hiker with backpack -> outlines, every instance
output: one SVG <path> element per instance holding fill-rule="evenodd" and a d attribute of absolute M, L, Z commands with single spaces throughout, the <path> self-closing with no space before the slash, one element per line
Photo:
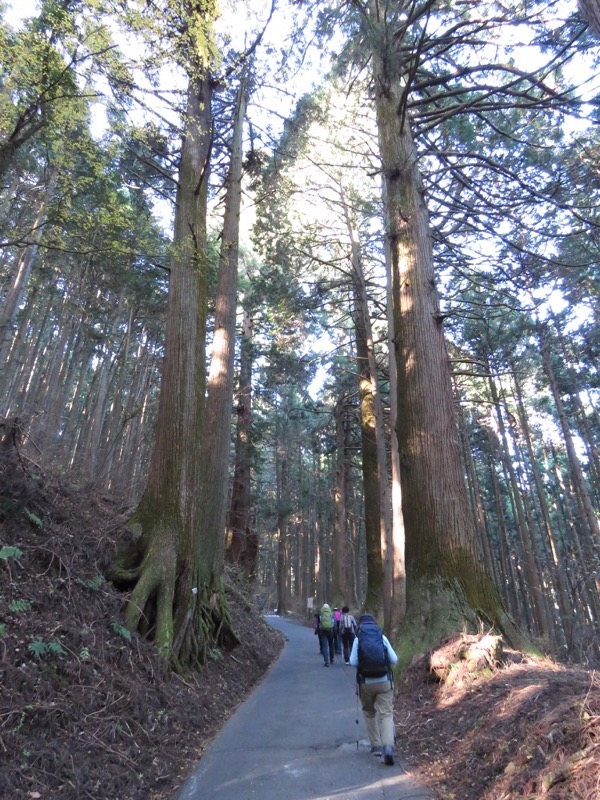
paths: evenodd
<path fill-rule="evenodd" d="M 350 612 L 348 606 L 343 606 L 340 625 L 341 631 L 341 637 L 344 661 L 347 666 L 349 663 L 350 655 L 353 643 L 356 635 L 357 627 L 356 619 Z"/>
<path fill-rule="evenodd" d="M 397 656 L 386 636 L 382 632 L 373 616 L 367 612 L 360 616 L 357 635 L 353 643 L 349 661 L 351 666 L 357 667 L 357 690 L 360 698 L 364 718 L 371 745 L 371 753 L 377 756 L 382 756 L 386 765 L 394 765 L 393 675 L 391 667 L 398 662 Z"/>
<path fill-rule="evenodd" d="M 319 633 L 320 613 L 316 611 L 313 615 L 313 622 L 312 622 L 314 633 L 317 637 Z M 317 639 L 318 643 L 319 653 L 321 653 L 321 646 L 320 639 Z"/>
<path fill-rule="evenodd" d="M 318 632 L 321 652 L 324 660 L 324 666 L 327 667 L 334 663 L 334 657 L 335 653 L 334 646 L 334 633 L 333 635 L 334 620 L 331 608 L 326 602 L 321 608 L 320 612 Z"/>

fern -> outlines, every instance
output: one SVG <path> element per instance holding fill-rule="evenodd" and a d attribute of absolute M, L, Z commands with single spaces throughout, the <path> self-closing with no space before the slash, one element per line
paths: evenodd
<path fill-rule="evenodd" d="M 28 649 L 35 657 L 40 658 L 44 656 L 48 651 L 48 646 L 45 642 L 40 639 L 36 639 L 28 645 Z"/>
<path fill-rule="evenodd" d="M 56 639 L 49 643 L 44 642 L 41 638 L 37 638 L 28 645 L 28 650 L 37 658 L 42 658 L 50 653 L 61 656 L 66 656 L 67 652 L 59 641 Z"/>
<path fill-rule="evenodd" d="M 80 579 L 77 579 L 77 582 L 81 585 L 93 591 L 98 591 L 105 582 L 105 578 L 101 575 L 97 575 L 92 578 L 84 580 Z"/>
<path fill-rule="evenodd" d="M 90 651 L 88 647 L 82 647 L 79 654 L 79 657 L 81 661 L 87 661 L 91 660 L 91 656 Z"/>
<path fill-rule="evenodd" d="M 131 643 L 132 638 L 131 633 L 127 628 L 123 627 L 119 622 L 113 621 L 111 625 L 113 631 Z"/>
<path fill-rule="evenodd" d="M 42 528 L 43 526 L 42 520 L 36 515 L 32 512 L 31 512 L 27 509 L 25 509 L 27 515 L 30 521 L 34 523 L 37 527 Z"/>
<path fill-rule="evenodd" d="M 29 610 L 32 604 L 29 600 L 22 599 L 13 601 L 9 604 L 9 610 L 13 612 L 24 612 Z"/>
<path fill-rule="evenodd" d="M 57 655 L 63 656 L 67 656 L 67 652 L 63 647 L 61 643 L 57 640 L 53 640 L 55 641 L 50 642 L 48 646 L 49 651 Z"/>
<path fill-rule="evenodd" d="M 12 557 L 15 558 L 19 558 L 24 554 L 19 548 L 11 546 L 3 546 L 0 550 L 0 559 L 7 560 Z"/>

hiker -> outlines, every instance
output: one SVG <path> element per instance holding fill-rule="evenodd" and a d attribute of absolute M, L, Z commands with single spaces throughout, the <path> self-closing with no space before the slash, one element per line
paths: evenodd
<path fill-rule="evenodd" d="M 371 613 L 363 613 L 359 619 L 358 632 L 353 644 L 349 660 L 351 665 L 357 667 L 357 688 L 370 741 L 372 754 L 382 756 L 386 765 L 394 765 L 393 679 L 391 666 L 397 663 L 397 656 L 386 636 L 382 632 Z"/>
<path fill-rule="evenodd" d="M 319 612 L 315 612 L 313 615 L 313 621 L 312 623 L 314 631 L 314 634 L 318 636 L 319 632 L 320 616 Z M 321 644 L 319 638 L 318 641 L 319 653 L 321 653 Z"/>
<path fill-rule="evenodd" d="M 341 621 L 342 613 L 338 607 L 334 607 L 333 612 L 333 620 L 334 649 L 337 656 L 342 654 L 341 625 Z"/>
<path fill-rule="evenodd" d="M 353 643 L 356 635 L 357 627 L 356 619 L 350 612 L 348 606 L 343 606 L 340 625 L 344 661 L 347 666 L 349 663 L 350 655 Z"/>
<path fill-rule="evenodd" d="M 326 603 L 321 607 L 320 614 L 318 631 L 321 653 L 324 660 L 324 666 L 327 667 L 334 663 L 334 656 L 333 617 L 331 607 Z"/>

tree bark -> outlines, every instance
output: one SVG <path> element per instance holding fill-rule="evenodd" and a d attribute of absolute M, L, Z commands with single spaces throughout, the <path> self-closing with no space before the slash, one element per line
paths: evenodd
<path fill-rule="evenodd" d="M 228 472 L 232 421 L 233 387 L 238 274 L 239 234 L 243 149 L 243 129 L 246 113 L 246 83 L 242 75 L 235 110 L 230 163 L 226 187 L 224 220 L 221 243 L 215 313 L 215 328 L 213 337 L 211 362 L 207 382 L 207 394 L 200 460 L 201 499 L 199 521 L 200 535 L 204 541 L 213 543 L 212 560 L 214 573 L 222 572 L 224 552 L 228 493 Z"/>
<path fill-rule="evenodd" d="M 392 521 L 392 599 L 389 638 L 395 642 L 406 613 L 406 575 L 405 552 L 406 547 L 405 526 L 402 510 L 402 497 L 400 455 L 396 428 L 398 420 L 398 388 L 396 342 L 394 336 L 393 287 L 390 245 L 389 238 L 385 238 L 386 288 L 386 313 L 388 328 L 388 360 L 390 396 L 389 401 L 390 454 Z"/>
<path fill-rule="evenodd" d="M 288 610 L 288 602 L 289 594 L 288 589 L 289 573 L 288 568 L 289 564 L 288 521 L 290 510 L 289 493 L 289 455 L 287 443 L 285 439 L 285 431 L 280 430 L 275 445 L 276 449 L 277 501 L 277 607 L 279 616 L 285 616 Z"/>
<path fill-rule="evenodd" d="M 335 422 L 336 454 L 334 497 L 334 520 L 332 540 L 332 570 L 331 595 L 323 598 L 334 605 L 340 606 L 346 603 L 349 587 L 348 574 L 347 515 L 348 455 L 348 428 L 347 401 L 346 397 L 341 397 L 336 404 L 334 415 Z"/>
<path fill-rule="evenodd" d="M 600 37 L 600 4 L 599 0 L 578 0 L 581 13 L 596 35 Z"/>
<path fill-rule="evenodd" d="M 361 434 L 362 473 L 366 550 L 367 578 L 364 607 L 377 616 L 383 608 L 384 576 L 381 543 L 381 513 L 375 425 L 374 401 L 371 385 L 365 334 L 356 320 L 356 341 L 359 387 L 359 399 Z"/>
<path fill-rule="evenodd" d="M 229 521 L 229 526 L 231 533 L 231 542 L 229 554 L 231 562 L 236 564 L 243 560 L 244 569 L 254 574 L 256 570 L 256 564 L 246 558 L 244 554 L 247 550 L 250 531 L 251 479 L 251 461 L 250 438 L 252 406 L 252 319 L 248 314 L 244 313 L 240 351 L 240 363 L 239 386 L 237 401 L 237 421 L 234 474 Z"/>
<path fill-rule="evenodd" d="M 358 233 L 352 220 L 346 200 L 341 192 L 341 198 L 351 246 L 351 259 L 356 313 L 355 318 L 357 353 L 361 354 L 363 360 L 359 363 L 360 381 L 365 380 L 372 395 L 371 407 L 377 462 L 377 481 L 380 511 L 380 557 L 382 561 L 383 582 L 380 588 L 381 596 L 376 598 L 376 589 L 370 587 L 370 573 L 368 569 L 367 608 L 376 615 L 383 609 L 384 628 L 388 634 L 392 631 L 393 569 L 395 561 L 393 550 L 394 546 L 392 531 L 392 513 L 387 452 L 385 438 L 383 406 L 380 393 L 378 372 L 365 279 L 363 271 Z"/>

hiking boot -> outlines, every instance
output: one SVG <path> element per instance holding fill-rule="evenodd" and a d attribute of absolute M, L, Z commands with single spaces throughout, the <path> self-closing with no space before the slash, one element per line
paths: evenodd
<path fill-rule="evenodd" d="M 394 755 L 392 746 L 385 746 L 383 750 L 384 760 L 385 765 L 394 765 Z"/>
<path fill-rule="evenodd" d="M 371 746 L 370 753 L 375 756 L 380 757 L 383 755 L 382 747 Z"/>

